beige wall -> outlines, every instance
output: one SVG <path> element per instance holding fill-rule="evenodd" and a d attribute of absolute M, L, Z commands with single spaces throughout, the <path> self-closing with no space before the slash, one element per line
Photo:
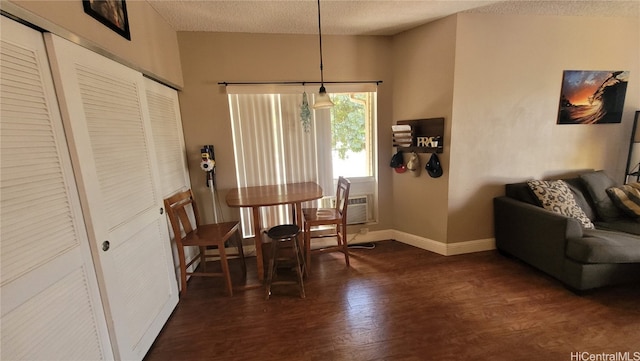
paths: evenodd
<path fill-rule="evenodd" d="M 640 109 L 640 32 L 638 20 L 632 19 L 541 16 L 515 16 L 480 14 L 460 14 L 399 34 L 393 38 L 394 70 L 393 105 L 393 121 L 429 117 L 444 116 L 446 121 L 444 154 L 439 155 L 444 167 L 444 176 L 434 180 L 424 173 L 417 179 L 407 174 L 393 174 L 394 226 L 397 230 L 444 243 L 491 239 L 493 235 L 493 197 L 502 194 L 504 183 L 551 176 L 581 169 L 604 169 L 619 181 L 623 179 L 630 134 L 635 110 Z M 631 72 L 622 124 L 582 125 L 556 125 L 562 70 L 627 70 Z"/>
<path fill-rule="evenodd" d="M 438 155 L 444 170 L 443 176 L 439 178 L 432 178 L 422 169 L 419 177 L 412 176 L 409 172 L 398 174 L 387 165 L 381 172 L 392 174 L 393 189 L 394 229 L 440 242 L 446 243 L 447 238 L 448 208 L 448 184 L 450 179 L 449 164 L 451 145 L 450 133 L 452 116 L 455 53 L 456 17 L 449 17 L 395 36 L 393 40 L 393 124 L 400 120 L 445 117 L 444 152 Z M 422 152 L 419 156 L 423 169 L 431 154 Z M 390 158 L 396 149 L 384 148 L 383 157 Z M 408 160 L 407 154 L 404 161 Z"/>
<path fill-rule="evenodd" d="M 636 131 L 634 135 L 634 142 L 640 142 L 640 124 L 639 124 L 637 125 L 636 126 Z M 640 115 L 638 121 L 639 123 L 640 121 Z M 639 109 L 638 111 L 640 111 Z"/>
<path fill-rule="evenodd" d="M 552 176 L 566 171 L 590 168 L 604 169 L 617 179 L 622 179 L 634 113 L 640 106 L 640 24 L 634 19 L 474 14 L 460 14 L 390 37 L 324 36 L 325 79 L 333 81 L 364 80 L 384 80 L 378 89 L 379 224 L 368 227 L 372 230 L 393 229 L 442 243 L 455 243 L 493 238 L 491 199 L 503 192 L 503 183 Z M 128 1 L 132 41 L 128 41 L 84 13 L 81 1 L 2 1 L 3 10 L 76 42 L 87 45 L 153 77 L 179 88 L 185 137 L 193 187 L 202 204 L 210 199 L 199 166 L 199 149 L 204 144 L 215 144 L 220 196 L 226 219 L 238 218 L 237 211 L 224 207 L 225 192 L 236 184 L 228 107 L 224 87 L 217 85 L 221 81 L 272 81 L 319 80 L 317 36 L 176 32 L 144 1 Z M 631 70 L 622 123 L 586 126 L 555 125 L 563 70 Z M 395 173 L 388 165 L 392 154 L 390 126 L 400 120 L 445 116 L 445 152 L 439 155 L 444 167 L 444 176 L 432 179 L 423 171 L 420 177 Z M 206 221 L 213 220 L 210 207 L 204 207 Z M 423 167 L 429 155 L 421 154 Z"/>
<path fill-rule="evenodd" d="M 82 1 L 78 0 L 54 1 L 8 1 L 2 0 L 2 9 L 47 30 L 112 58 L 150 76 L 179 89 L 183 86 L 182 73 L 178 48 L 176 32 L 164 21 L 146 1 L 127 1 L 127 6 L 131 37 L 131 42 L 124 38 L 85 13 L 83 9 Z"/>
<path fill-rule="evenodd" d="M 583 169 L 603 169 L 618 181 L 623 181 L 634 111 L 640 108 L 640 74 L 639 23 L 628 19 L 540 16 L 504 16 L 480 14 L 462 14 L 458 16 L 451 154 L 450 158 L 448 243 L 493 237 L 492 197 L 503 193 L 503 183 L 551 176 L 565 172 Z M 630 70 L 630 76 L 622 124 L 578 125 L 556 125 L 563 70 Z"/>
<path fill-rule="evenodd" d="M 318 36 L 310 35 L 290 35 L 184 32 L 179 32 L 178 36 L 185 87 L 180 94 L 184 132 L 193 189 L 201 203 L 209 199 L 203 173 L 199 168 L 200 147 L 205 144 L 214 144 L 216 153 L 216 171 L 217 187 L 225 219 L 239 219 L 238 209 L 227 209 L 224 199 L 229 189 L 236 186 L 236 180 L 228 104 L 224 86 L 219 86 L 218 82 L 303 81 L 320 81 Z M 386 169 L 389 160 L 391 105 L 390 37 L 323 36 L 323 49 L 325 81 L 382 80 L 378 88 L 378 117 L 381 156 L 379 162 L 381 167 L 379 202 L 379 223 L 369 229 L 388 229 L 392 227 L 391 187 L 389 175 Z M 212 220 L 210 207 L 204 207 L 205 219 Z"/>

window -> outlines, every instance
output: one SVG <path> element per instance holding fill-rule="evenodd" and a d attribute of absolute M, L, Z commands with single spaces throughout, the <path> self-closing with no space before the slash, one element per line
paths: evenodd
<path fill-rule="evenodd" d="M 341 175 L 353 180 L 351 194 L 364 183 L 367 194 L 374 194 L 376 174 L 375 165 L 375 131 L 376 97 L 375 86 L 371 89 L 362 90 L 345 88 L 343 92 L 329 94 L 336 105 L 333 109 L 312 110 L 310 131 L 305 133 L 301 120 L 302 87 L 298 86 L 227 86 L 238 183 L 239 187 L 312 181 L 321 185 L 327 197 L 333 196 L 336 188 L 334 179 Z M 274 207 L 264 207 L 261 211 L 262 227 L 267 228 L 291 219 L 290 209 L 284 206 Z M 245 237 L 253 236 L 252 218 L 249 209 L 241 209 L 242 232 Z M 309 95 L 309 103 L 313 105 L 313 99 Z"/>
<path fill-rule="evenodd" d="M 331 134 L 332 168 L 335 179 L 339 175 L 349 178 L 354 177 L 374 177 L 374 154 L 373 150 L 375 146 L 372 121 L 374 117 L 375 103 L 375 92 L 360 92 L 358 93 L 346 93 L 330 94 L 331 98 L 335 105 L 331 112 Z"/>

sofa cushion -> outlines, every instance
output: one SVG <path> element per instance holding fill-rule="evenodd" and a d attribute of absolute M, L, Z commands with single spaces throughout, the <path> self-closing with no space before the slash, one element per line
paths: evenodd
<path fill-rule="evenodd" d="M 587 189 L 583 181 L 578 177 L 574 178 L 569 178 L 563 179 L 567 184 L 573 193 L 576 202 L 585 213 L 590 220 L 594 220 L 597 218 L 597 214 L 594 208 L 593 209 L 591 198 Z"/>
<path fill-rule="evenodd" d="M 626 214 L 631 217 L 636 218 L 640 217 L 640 183 L 637 182 L 617 187 L 612 187 L 605 189 L 608 195 L 616 206 Z"/>
<path fill-rule="evenodd" d="M 610 198 L 606 191 L 609 188 L 618 185 L 602 171 L 595 171 L 580 175 L 580 179 L 584 182 L 594 203 L 596 211 L 600 219 L 606 222 L 614 221 L 622 216 L 622 212 L 618 209 Z"/>
<path fill-rule="evenodd" d="M 640 222 L 629 218 L 622 218 L 618 220 L 613 222 L 595 222 L 596 229 L 601 229 L 629 233 L 634 234 L 640 236 Z"/>
<path fill-rule="evenodd" d="M 577 203 L 572 192 L 564 181 L 560 180 L 552 181 L 532 180 L 527 182 L 528 185 L 540 202 L 543 208 L 565 216 L 577 219 L 585 229 L 593 229 L 594 225 Z"/>
<path fill-rule="evenodd" d="M 584 230 L 584 236 L 579 238 L 571 238 L 567 239 L 566 255 L 570 258 L 579 262 L 586 263 L 629 263 L 640 262 L 640 236 L 619 232 L 592 229 L 594 230 Z"/>
<path fill-rule="evenodd" d="M 532 205 L 541 206 L 540 202 L 534 195 L 532 191 L 526 182 L 521 182 L 519 183 L 513 183 L 505 185 L 505 195 L 509 197 Z"/>
<path fill-rule="evenodd" d="M 563 179 L 572 191 L 577 204 L 585 213 L 590 220 L 596 219 L 597 215 L 592 205 L 591 197 L 590 196 L 583 181 L 579 177 Z M 541 207 L 542 204 L 528 185 L 527 182 L 505 184 L 505 195 L 509 197 L 523 202 Z"/>

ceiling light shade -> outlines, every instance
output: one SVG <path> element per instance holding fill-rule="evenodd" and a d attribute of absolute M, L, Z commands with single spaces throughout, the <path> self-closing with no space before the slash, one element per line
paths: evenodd
<path fill-rule="evenodd" d="M 334 106 L 334 105 L 329 96 L 326 92 L 324 85 L 323 70 L 323 63 L 322 42 L 321 21 L 320 4 L 320 0 L 317 1 L 318 13 L 319 41 L 320 59 L 321 81 L 321 86 L 317 97 L 313 106 L 314 109 L 319 109 L 330 108 Z"/>
<path fill-rule="evenodd" d="M 329 96 L 326 92 L 326 90 L 323 85 L 321 87 L 318 96 L 316 96 L 314 106 L 313 104 L 313 109 L 321 109 L 332 108 L 334 105 Z"/>

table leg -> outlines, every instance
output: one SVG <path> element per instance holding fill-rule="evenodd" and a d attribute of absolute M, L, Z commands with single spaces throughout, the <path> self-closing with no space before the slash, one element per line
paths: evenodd
<path fill-rule="evenodd" d="M 264 279 L 264 267 L 263 263 L 262 242 L 261 228 L 260 209 L 259 207 L 253 207 L 252 209 L 254 225 L 254 230 L 255 238 L 254 236 L 256 253 L 257 271 L 258 280 L 263 281 Z"/>
<path fill-rule="evenodd" d="M 302 206 L 300 202 L 296 203 L 295 204 L 295 224 L 299 226 L 302 230 L 303 225 L 302 222 Z"/>

